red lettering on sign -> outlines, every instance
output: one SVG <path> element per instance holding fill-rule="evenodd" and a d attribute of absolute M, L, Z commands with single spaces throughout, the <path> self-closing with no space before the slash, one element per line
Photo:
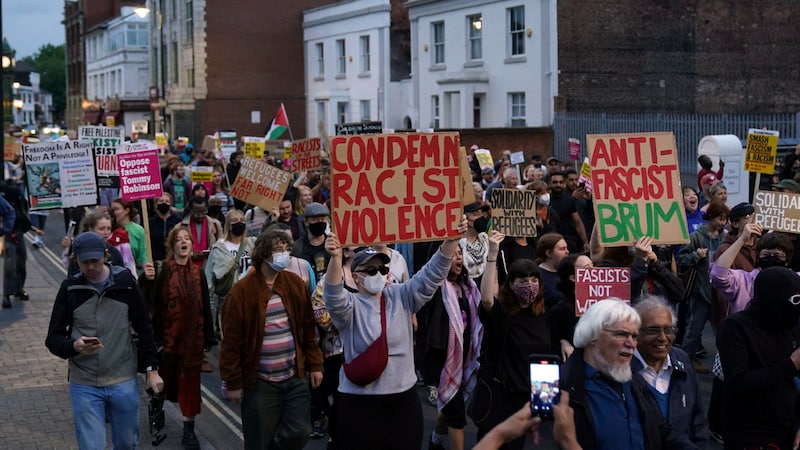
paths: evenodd
<path fill-rule="evenodd" d="M 375 199 L 371 183 L 366 172 L 358 173 L 358 178 L 355 196 L 355 206 L 361 206 L 365 201 L 367 205 L 371 205 L 375 203 Z"/>
<path fill-rule="evenodd" d="M 443 169 L 435 168 L 425 169 L 423 173 L 426 187 L 431 188 L 436 192 L 425 191 L 422 195 L 425 200 L 432 203 L 437 203 L 442 201 L 449 192 L 451 198 L 457 194 L 456 186 L 458 178 L 460 175 L 460 170 L 456 168 Z M 446 177 L 446 183 L 437 178 L 442 176 Z"/>
<path fill-rule="evenodd" d="M 353 204 L 353 199 L 348 191 L 352 188 L 353 181 L 352 177 L 347 173 L 337 173 L 333 178 L 333 184 L 334 182 L 333 190 L 336 194 L 331 196 L 334 208 L 338 207 L 342 201 L 345 204 Z"/>
<path fill-rule="evenodd" d="M 414 195 L 414 179 L 415 169 L 405 169 L 403 172 L 406 178 L 406 195 L 403 199 L 403 204 L 410 205 L 416 202 Z"/>
<path fill-rule="evenodd" d="M 596 195 L 601 199 L 614 199 L 622 201 L 661 199 L 674 199 L 673 181 L 678 169 L 676 165 L 652 165 L 645 167 L 618 167 L 611 169 L 592 169 L 592 176 Z"/>
<path fill-rule="evenodd" d="M 339 148 L 339 146 L 343 146 L 345 144 L 346 138 L 342 136 L 332 137 L 331 140 L 332 166 L 335 171 L 340 172 L 348 171 L 347 161 L 339 159 L 342 152 Z"/>
<path fill-rule="evenodd" d="M 390 180 L 394 176 L 395 172 L 394 170 L 387 170 L 379 174 L 376 185 L 376 195 L 380 201 L 386 204 L 396 204 L 398 201 L 397 196 L 387 195 L 385 185 L 387 179 Z"/>

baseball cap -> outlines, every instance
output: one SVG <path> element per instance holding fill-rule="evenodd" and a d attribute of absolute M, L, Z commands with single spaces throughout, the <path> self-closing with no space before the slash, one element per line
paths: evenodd
<path fill-rule="evenodd" d="M 383 264 L 387 264 L 391 261 L 389 257 L 385 254 L 377 251 L 371 248 L 366 248 L 357 252 L 351 261 L 351 271 L 354 272 L 358 269 L 357 268 L 365 264 L 375 257 L 380 258 Z"/>
<path fill-rule="evenodd" d="M 479 203 L 478 202 L 474 202 L 464 206 L 464 211 L 465 213 L 469 213 L 474 212 L 479 210 L 485 212 L 490 210 L 490 207 L 488 205 Z"/>
<path fill-rule="evenodd" d="M 106 243 L 102 236 L 94 232 L 89 231 L 80 234 L 73 242 L 72 247 L 74 255 L 79 262 L 84 262 L 90 260 L 101 260 L 105 255 Z"/>
<path fill-rule="evenodd" d="M 317 202 L 313 202 L 305 206 L 303 216 L 306 217 L 329 216 L 330 212 L 327 206 Z"/>
<path fill-rule="evenodd" d="M 555 161 L 557 164 L 559 161 L 557 157 L 552 156 L 548 158 L 547 158 L 546 162 L 549 164 L 550 162 Z"/>
<path fill-rule="evenodd" d="M 716 177 L 716 175 L 712 173 L 710 173 L 705 175 L 701 178 L 700 187 L 704 187 L 709 184 L 712 185 L 717 183 L 721 181 Z"/>

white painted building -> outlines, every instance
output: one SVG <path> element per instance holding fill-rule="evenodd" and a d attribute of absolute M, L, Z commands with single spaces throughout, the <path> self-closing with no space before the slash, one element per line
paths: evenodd
<path fill-rule="evenodd" d="M 305 82 L 307 95 L 306 125 L 309 136 L 320 136 L 323 129 L 330 135 L 335 135 L 335 124 L 365 121 L 382 121 L 384 128 L 399 128 L 401 124 L 392 120 L 388 110 L 397 99 L 390 96 L 390 42 L 391 6 L 389 0 L 354 0 L 304 11 Z"/>
<path fill-rule="evenodd" d="M 149 52 L 150 32 L 147 18 L 141 18 L 133 12 L 133 7 L 122 6 L 119 16 L 102 23 L 87 31 L 85 38 L 86 72 L 86 89 L 87 99 L 101 102 L 106 108 L 104 114 L 97 118 L 84 116 L 84 123 L 105 123 L 108 116 L 114 116 L 117 126 L 125 124 L 126 134 L 130 135 L 133 120 L 149 120 L 153 117 L 148 108 L 148 100 L 150 81 L 150 61 Z M 110 104 L 115 105 L 113 110 L 108 109 Z M 120 100 L 110 102 L 106 99 Z"/>
<path fill-rule="evenodd" d="M 554 98 L 557 94 L 557 47 L 556 0 L 409 0 L 406 4 L 411 25 L 412 94 L 415 104 L 409 114 L 414 128 L 540 127 L 553 125 Z"/>

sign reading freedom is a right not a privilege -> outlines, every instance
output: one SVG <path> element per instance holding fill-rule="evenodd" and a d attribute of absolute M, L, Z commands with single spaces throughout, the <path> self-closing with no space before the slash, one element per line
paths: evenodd
<path fill-rule="evenodd" d="M 688 232 L 681 190 L 675 138 L 669 131 L 655 133 L 629 134 L 587 135 L 598 235 L 602 246 L 631 246 L 639 237 L 648 236 L 653 238 L 653 244 L 680 244 L 688 242 Z"/>
<path fill-rule="evenodd" d="M 332 225 L 343 246 L 373 245 L 379 243 L 442 240 L 459 236 L 458 227 L 462 214 L 462 183 L 459 162 L 459 138 L 457 133 L 408 133 L 341 136 L 331 137 L 331 171 Z"/>

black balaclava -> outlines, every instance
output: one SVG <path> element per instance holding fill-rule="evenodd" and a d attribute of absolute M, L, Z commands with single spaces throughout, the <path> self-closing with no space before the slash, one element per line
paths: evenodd
<path fill-rule="evenodd" d="M 795 295 L 800 295 L 800 276 L 787 267 L 771 267 L 762 270 L 756 277 L 754 284 L 754 296 L 749 308 L 763 326 L 788 330 L 797 325 L 800 318 L 800 305 L 793 305 L 789 298 Z"/>

